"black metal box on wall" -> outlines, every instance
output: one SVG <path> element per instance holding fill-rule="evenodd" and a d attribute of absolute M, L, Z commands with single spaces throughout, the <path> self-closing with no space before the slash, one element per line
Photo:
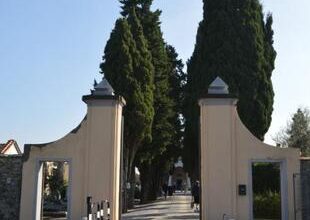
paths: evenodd
<path fill-rule="evenodd" d="M 245 196 L 246 194 L 246 190 L 247 192 L 246 187 L 246 185 L 244 184 L 239 184 L 238 187 L 238 194 L 241 196 Z"/>

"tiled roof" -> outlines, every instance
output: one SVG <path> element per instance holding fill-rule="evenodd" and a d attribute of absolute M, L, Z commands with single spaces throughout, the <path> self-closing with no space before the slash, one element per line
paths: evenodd
<path fill-rule="evenodd" d="M 1 153 L 4 148 L 6 144 L 0 143 L 0 151 Z"/>
<path fill-rule="evenodd" d="M 8 149 L 13 145 L 14 145 L 19 155 L 20 153 L 21 155 L 21 152 L 17 143 L 15 140 L 11 139 L 12 140 L 7 140 L 9 141 L 5 144 L 0 144 L 0 154 L 4 154 L 7 149 Z"/>

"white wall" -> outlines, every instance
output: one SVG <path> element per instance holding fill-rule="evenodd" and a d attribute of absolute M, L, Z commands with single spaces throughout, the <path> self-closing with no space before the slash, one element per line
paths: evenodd
<path fill-rule="evenodd" d="M 122 106 L 123 108 L 124 102 L 116 97 L 112 99 L 91 99 L 86 101 L 88 105 L 87 115 L 87 119 L 82 121 L 79 128 L 76 132 L 72 132 L 63 138 L 50 144 L 42 145 L 33 145 L 30 150 L 29 157 L 24 163 L 23 168 L 23 172 L 21 202 L 20 219 L 25 220 L 35 219 L 35 213 L 41 210 L 36 209 L 37 189 L 39 185 L 39 169 L 42 161 L 68 161 L 69 165 L 69 206 L 68 208 L 70 219 L 77 220 L 86 215 L 86 196 L 93 196 L 93 201 L 98 202 L 102 200 L 109 200 L 111 203 L 111 219 L 118 219 L 119 209 L 120 157 Z"/>
<path fill-rule="evenodd" d="M 299 150 L 290 148 L 278 148 L 267 145 L 254 137 L 243 124 L 239 118 L 236 109 L 236 99 L 226 98 L 208 98 L 200 100 L 201 112 L 201 188 L 202 196 L 201 201 L 201 215 L 203 220 L 223 219 L 223 215 L 226 214 L 240 220 L 247 220 L 252 219 L 251 186 L 251 161 L 260 160 L 278 161 L 283 163 L 283 174 L 282 178 L 283 186 L 282 194 L 283 198 L 283 219 L 294 219 L 293 192 L 293 173 L 299 173 Z M 238 184 L 246 184 L 248 193 L 244 196 L 238 196 Z"/>

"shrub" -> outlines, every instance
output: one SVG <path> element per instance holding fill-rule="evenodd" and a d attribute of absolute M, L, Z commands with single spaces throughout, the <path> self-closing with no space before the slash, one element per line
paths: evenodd
<path fill-rule="evenodd" d="M 254 216 L 255 218 L 272 219 L 281 219 L 281 198 L 279 193 L 277 192 L 267 191 L 267 192 L 254 195 Z"/>

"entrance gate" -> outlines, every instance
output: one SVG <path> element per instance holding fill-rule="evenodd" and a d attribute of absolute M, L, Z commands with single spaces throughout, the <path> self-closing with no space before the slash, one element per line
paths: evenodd
<path fill-rule="evenodd" d="M 294 173 L 299 173 L 300 167 L 298 150 L 289 148 L 278 148 L 264 144 L 248 131 L 239 118 L 236 109 L 237 99 L 229 94 L 227 86 L 219 77 L 210 85 L 207 96 L 199 100 L 201 114 L 200 119 L 200 155 L 201 167 L 200 171 L 201 183 L 201 220 L 229 219 L 244 220 L 253 219 L 252 203 L 251 168 L 253 161 L 276 161 L 281 163 L 281 182 L 282 220 L 290 220 L 295 218 L 294 203 L 294 182 L 292 177 Z M 88 106 L 87 115 L 80 125 L 69 134 L 60 140 L 51 143 L 36 145 L 25 145 L 21 200 L 20 220 L 26 220 L 33 219 L 37 220 L 41 219 L 40 212 L 41 208 L 39 203 L 40 195 L 39 191 L 40 185 L 40 162 L 46 160 L 56 161 L 60 159 L 70 163 L 70 187 L 71 195 L 69 199 L 71 202 L 68 208 L 70 219 L 76 219 L 87 218 L 86 198 L 91 195 L 94 201 L 109 200 L 111 207 L 111 220 L 119 220 L 120 182 L 121 140 L 122 108 L 125 104 L 123 98 L 113 95 L 113 90 L 104 78 L 88 96 L 84 96 L 83 100 Z"/>
<path fill-rule="evenodd" d="M 250 133 L 241 121 L 236 110 L 237 99 L 229 94 L 227 86 L 219 77 L 210 85 L 207 96 L 199 100 L 200 109 L 201 167 L 201 219 L 205 220 L 210 219 L 221 219 L 225 216 L 229 216 L 233 219 L 244 220 L 253 219 L 252 200 L 251 171 L 252 161 L 277 161 L 281 163 L 281 187 L 282 209 L 282 220 L 289 220 L 294 219 L 294 200 L 293 173 L 298 173 L 300 169 L 299 156 L 299 150 L 291 148 L 277 148 L 263 143 Z"/>
<path fill-rule="evenodd" d="M 122 97 L 115 96 L 111 87 L 104 78 L 95 88 L 90 95 L 83 96 L 83 100 L 87 105 L 87 115 L 78 127 L 61 139 L 51 143 L 25 145 L 23 169 L 20 217 L 21 220 L 41 220 L 42 164 L 43 161 L 67 161 L 70 167 L 69 190 L 68 218 L 74 220 L 79 220 L 87 216 L 86 198 L 91 195 L 94 201 L 109 200 L 111 208 L 111 219 L 115 220 L 119 219 L 120 171 L 121 137 L 122 107 L 126 104 Z"/>

